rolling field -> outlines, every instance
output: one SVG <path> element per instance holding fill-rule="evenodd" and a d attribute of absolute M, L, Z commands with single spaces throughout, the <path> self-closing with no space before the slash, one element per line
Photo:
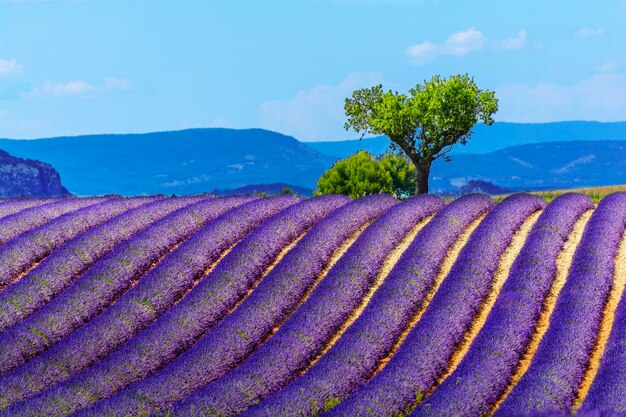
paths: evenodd
<path fill-rule="evenodd" d="M 514 194 L 497 203 L 484 194 L 471 194 L 448 203 L 435 196 L 419 196 L 400 202 L 388 195 L 374 195 L 353 200 L 343 196 L 297 197 L 119 197 L 0 200 L 0 416 L 308 416 L 339 417 L 382 416 L 619 416 L 626 413 L 626 193 L 616 192 L 594 203 L 586 194 L 568 193 L 551 196 L 549 204 L 534 194 Z"/>

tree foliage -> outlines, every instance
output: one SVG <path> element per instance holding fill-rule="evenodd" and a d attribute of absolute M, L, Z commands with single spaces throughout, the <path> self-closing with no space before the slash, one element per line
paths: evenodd
<path fill-rule="evenodd" d="M 412 195 L 415 185 L 415 169 L 406 157 L 389 152 L 379 158 L 377 158 L 363 150 L 345 159 L 339 160 L 318 179 L 314 195 L 329 194 L 343 194 L 355 198 L 366 195 L 384 192 L 396 195 L 399 198 L 405 198 Z"/>
<path fill-rule="evenodd" d="M 470 139 L 473 133 L 472 128 L 480 121 L 490 126 L 494 121 L 492 116 L 498 109 L 498 102 L 493 91 L 479 89 L 472 78 L 467 75 L 457 75 L 445 78 L 435 75 L 431 80 L 410 90 L 408 95 L 390 91 L 384 92 L 381 85 L 354 91 L 351 98 L 346 98 L 344 110 L 348 119 L 345 125 L 346 130 L 352 129 L 364 136 L 369 133 L 387 135 L 391 141 L 393 150 L 403 152 L 409 158 L 416 168 L 416 193 L 428 193 L 428 178 L 432 161 L 441 157 L 449 161 L 448 153 L 457 142 L 464 144 Z"/>

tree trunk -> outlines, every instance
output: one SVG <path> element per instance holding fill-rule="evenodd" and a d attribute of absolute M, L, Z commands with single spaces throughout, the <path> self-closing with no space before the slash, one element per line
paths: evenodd
<path fill-rule="evenodd" d="M 431 165 L 432 162 L 428 161 L 429 162 L 420 161 L 418 162 L 414 162 L 416 169 L 417 173 L 416 184 L 416 194 L 427 194 L 429 189 L 428 184 Z"/>

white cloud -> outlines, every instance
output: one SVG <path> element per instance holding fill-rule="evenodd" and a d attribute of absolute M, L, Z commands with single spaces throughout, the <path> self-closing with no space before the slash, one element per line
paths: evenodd
<path fill-rule="evenodd" d="M 626 58 L 623 59 L 609 60 L 604 61 L 602 64 L 597 67 L 597 71 L 603 73 L 608 73 L 620 71 L 626 68 Z"/>
<path fill-rule="evenodd" d="M 472 51 L 482 49 L 485 39 L 482 33 L 474 28 L 470 28 L 469 30 L 455 33 L 448 38 L 443 46 L 442 51 L 445 54 L 452 55 L 463 56 Z"/>
<path fill-rule="evenodd" d="M 343 127 L 346 120 L 343 107 L 346 98 L 350 97 L 354 90 L 383 83 L 382 75 L 376 73 L 356 72 L 337 85 L 323 85 L 314 87 L 310 90 L 298 92 L 294 98 L 287 100 L 274 100 L 263 102 L 259 109 L 260 127 L 294 136 L 298 139 L 308 141 L 338 140 L 358 137 L 354 132 L 346 132 Z"/>
<path fill-rule="evenodd" d="M 24 68 L 15 60 L 8 60 L 0 59 L 0 76 L 6 75 L 10 75 L 21 74 Z"/>
<path fill-rule="evenodd" d="M 528 42 L 527 41 L 527 30 L 520 30 L 517 37 L 512 38 L 508 38 L 500 42 L 500 46 L 505 49 L 510 50 L 517 50 L 522 48 L 526 46 Z"/>
<path fill-rule="evenodd" d="M 606 29 L 603 27 L 597 27 L 593 28 L 589 27 L 583 27 L 578 30 L 578 35 L 582 37 L 591 37 L 604 35 L 606 33 Z"/>
<path fill-rule="evenodd" d="M 133 85 L 130 81 L 123 79 L 110 77 L 105 79 L 101 84 L 94 85 L 81 80 L 76 80 L 63 83 L 49 81 L 39 86 L 33 88 L 26 96 L 31 97 L 69 96 L 93 96 L 115 91 L 124 91 L 132 89 Z"/>
<path fill-rule="evenodd" d="M 423 64 L 432 60 L 439 55 L 446 55 L 463 56 L 473 51 L 482 49 L 485 39 L 481 32 L 472 27 L 468 30 L 454 33 L 442 44 L 436 44 L 429 40 L 415 45 L 409 46 L 406 51 L 407 55 L 414 64 L 419 65 Z"/>
<path fill-rule="evenodd" d="M 626 120 L 626 73 L 599 73 L 577 83 L 570 85 L 551 83 L 540 83 L 533 86 L 523 85 L 507 85 L 496 89 L 496 95 L 500 100 L 500 111 L 496 114 L 497 120 L 520 122 L 546 122 L 562 120 L 576 120 L 621 121 Z"/>
<path fill-rule="evenodd" d="M 501 41 L 491 40 L 484 36 L 482 32 L 473 27 L 467 30 L 454 33 L 448 37 L 444 43 L 437 44 L 429 40 L 421 43 L 410 46 L 406 49 L 406 54 L 414 65 L 421 65 L 433 60 L 438 56 L 464 56 L 472 52 L 481 50 L 487 47 L 494 49 L 516 50 L 525 47 L 528 43 L 526 30 L 520 30 L 516 37 L 505 39 Z"/>

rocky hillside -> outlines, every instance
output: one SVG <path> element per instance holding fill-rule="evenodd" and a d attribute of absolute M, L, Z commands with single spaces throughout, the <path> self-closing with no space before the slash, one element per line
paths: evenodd
<path fill-rule="evenodd" d="M 151 194 L 181 195 L 202 193 L 217 189 L 234 189 L 254 184 L 266 184 L 283 183 L 311 189 L 319 177 L 337 159 L 322 155 L 292 137 L 260 129 L 233 130 L 213 128 L 125 135 L 99 135 L 30 140 L 0 140 L 0 148 L 20 157 L 37 159 L 52 164 L 62 175 L 65 186 L 73 193 L 79 195 L 99 195 L 113 193 L 129 196 Z"/>
<path fill-rule="evenodd" d="M 66 196 L 71 194 L 62 186 L 59 173 L 49 164 L 34 160 L 18 158 L 10 155 L 7 152 L 0 150 L 0 197 L 27 196 L 38 197 Z"/>

